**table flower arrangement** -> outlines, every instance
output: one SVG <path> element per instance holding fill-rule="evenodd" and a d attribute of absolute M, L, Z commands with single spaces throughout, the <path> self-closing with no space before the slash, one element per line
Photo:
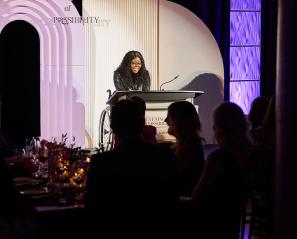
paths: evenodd
<path fill-rule="evenodd" d="M 59 194 L 63 194 L 67 197 L 71 194 L 76 193 L 80 198 L 85 190 L 86 184 L 87 174 L 91 160 L 91 154 L 89 150 L 82 149 L 81 147 L 75 147 L 75 144 L 73 143 L 67 146 L 67 134 L 64 134 L 60 143 L 55 140 L 51 142 L 44 140 L 40 140 L 40 149 L 39 158 L 46 158 L 48 166 L 48 185 L 52 188 Z"/>

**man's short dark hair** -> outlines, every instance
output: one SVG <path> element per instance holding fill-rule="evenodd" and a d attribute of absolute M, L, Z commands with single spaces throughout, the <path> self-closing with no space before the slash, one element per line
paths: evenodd
<path fill-rule="evenodd" d="M 138 106 L 135 102 L 133 102 L 130 100 L 121 100 L 114 105 L 111 110 L 111 127 L 115 134 L 116 134 L 121 137 L 129 136 L 134 135 L 140 134 L 143 130 L 145 122 L 144 116 L 141 112 Z"/>
<path fill-rule="evenodd" d="M 139 108 L 139 109 L 144 116 L 145 114 L 146 108 L 146 104 L 144 100 L 140 97 L 136 95 L 134 96 L 133 96 L 129 99 L 133 102 L 136 103 Z"/>

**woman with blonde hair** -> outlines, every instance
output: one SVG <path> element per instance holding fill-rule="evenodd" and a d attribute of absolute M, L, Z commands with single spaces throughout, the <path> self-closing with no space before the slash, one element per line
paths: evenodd
<path fill-rule="evenodd" d="M 201 225 L 200 232 L 207 238 L 238 238 L 239 234 L 241 215 L 245 200 L 246 194 L 246 178 L 245 173 L 249 166 L 249 162 L 251 145 L 248 133 L 248 125 L 244 114 L 241 108 L 234 103 L 228 102 L 224 102 L 215 109 L 213 115 L 214 123 L 213 127 L 215 138 L 220 148 L 210 154 L 206 161 L 205 167 L 198 183 L 193 192 L 192 197 L 197 206 L 199 223 Z"/>

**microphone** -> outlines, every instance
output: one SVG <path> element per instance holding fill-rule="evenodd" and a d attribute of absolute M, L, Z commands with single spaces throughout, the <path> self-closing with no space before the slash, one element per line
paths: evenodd
<path fill-rule="evenodd" d="M 111 90 L 109 88 L 106 92 L 108 93 L 108 100 L 110 98 L 112 94 L 111 95 Z"/>
<path fill-rule="evenodd" d="M 176 75 L 174 78 L 161 84 L 159 90 L 162 91 L 160 90 L 164 91 L 164 89 L 162 89 L 162 86 L 173 81 L 179 77 L 181 75 Z"/>

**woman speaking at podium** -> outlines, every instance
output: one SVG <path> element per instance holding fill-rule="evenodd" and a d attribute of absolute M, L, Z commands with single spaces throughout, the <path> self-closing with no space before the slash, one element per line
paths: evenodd
<path fill-rule="evenodd" d="M 151 82 L 149 73 L 145 66 L 145 62 L 141 53 L 137 51 L 129 51 L 124 56 L 121 63 L 118 68 L 114 71 L 114 75 L 113 79 L 116 90 L 121 91 L 137 90 L 144 91 L 149 91 Z"/>

